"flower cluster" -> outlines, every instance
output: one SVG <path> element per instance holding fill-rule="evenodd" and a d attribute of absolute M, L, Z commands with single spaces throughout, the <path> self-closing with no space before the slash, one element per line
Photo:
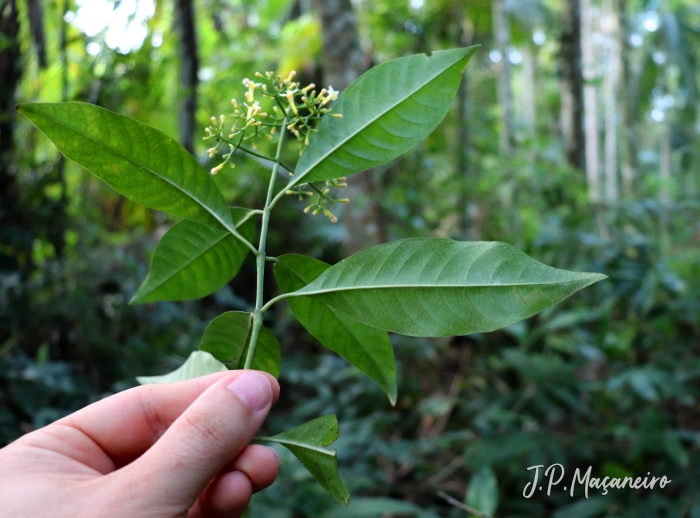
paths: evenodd
<path fill-rule="evenodd" d="M 263 135 L 270 141 L 279 130 L 291 132 L 301 144 L 301 153 L 309 143 L 310 136 L 315 130 L 319 120 L 326 115 L 337 118 L 342 118 L 341 114 L 331 113 L 330 103 L 338 98 L 339 93 L 330 86 L 317 92 L 313 83 L 301 88 L 300 83 L 295 81 L 296 72 L 292 71 L 285 79 L 270 72 L 255 74 L 256 80 L 244 79 L 243 84 L 246 88 L 243 102 L 232 99 L 233 112 L 228 123 L 225 115 L 211 118 L 212 124 L 205 129 L 206 133 L 204 140 L 214 139 L 217 143 L 208 150 L 209 157 L 214 158 L 223 144 L 228 145 L 228 153 L 221 155 L 224 161 L 210 170 L 212 175 L 218 174 L 227 163 L 234 169 L 235 165 L 231 160 L 234 153 L 239 149 L 250 154 L 267 158 L 263 155 L 258 154 L 255 139 Z M 333 222 L 337 221 L 336 216 L 328 209 L 338 203 L 348 203 L 347 198 L 335 198 L 330 195 L 331 189 L 346 187 L 345 178 L 326 181 L 322 189 L 311 183 L 304 183 L 285 192 L 289 194 L 298 196 L 300 200 L 307 196 L 318 196 L 312 203 L 304 209 L 305 213 L 324 214 Z M 273 106 L 265 112 L 260 103 L 266 101 Z M 251 149 L 242 146 L 247 141 L 251 141 Z"/>
<path fill-rule="evenodd" d="M 338 98 L 338 92 L 330 86 L 317 93 L 313 83 L 304 87 L 294 80 L 297 72 L 293 71 L 285 78 L 275 76 L 273 72 L 256 73 L 257 82 L 248 78 L 243 79 L 243 84 L 247 89 L 244 102 L 240 103 L 235 99 L 231 101 L 234 111 L 230 116 L 234 122 L 229 131 L 226 127 L 226 117 L 222 114 L 218 119 L 212 116 L 212 125 L 205 129 L 207 134 L 203 140 L 216 139 L 216 145 L 208 150 L 209 158 L 214 158 L 222 144 L 227 143 L 230 151 L 222 156 L 225 161 L 212 169 L 211 173 L 216 174 L 228 163 L 235 168 L 230 156 L 239 148 L 246 151 L 241 145 L 250 139 L 253 151 L 258 150 L 254 140 L 262 134 L 270 141 L 287 118 L 286 128 L 302 143 L 302 151 L 309 143 L 309 137 L 314 131 L 318 120 L 324 115 L 329 114 L 340 119 L 341 114 L 332 114 L 328 104 Z M 261 107 L 260 100 L 256 100 L 256 93 L 268 98 L 274 103 L 269 113 Z"/>
<path fill-rule="evenodd" d="M 312 183 L 303 185 L 291 190 L 285 192 L 289 195 L 297 195 L 300 201 L 306 196 L 313 196 L 314 192 L 307 190 L 307 186 L 316 191 L 317 197 L 314 202 L 309 205 L 304 209 L 304 213 L 310 213 L 315 216 L 321 212 L 329 218 L 332 223 L 337 222 L 337 217 L 328 209 L 328 204 L 333 206 L 337 203 L 348 203 L 350 199 L 344 198 L 335 198 L 330 196 L 331 188 L 342 188 L 347 187 L 346 178 L 342 177 L 337 179 L 327 180 L 323 189 L 320 189 Z"/>
<path fill-rule="evenodd" d="M 309 137 L 315 130 L 316 123 L 323 115 L 330 114 L 334 117 L 341 118 L 342 114 L 331 114 L 331 110 L 327 105 L 338 98 L 339 93 L 330 86 L 317 93 L 313 83 L 303 87 L 295 81 L 296 71 L 291 71 L 285 79 L 269 71 L 264 74 L 258 72 L 255 76 L 260 82 L 252 81 L 246 78 L 243 82 L 248 89 L 245 100 L 247 104 L 255 103 L 255 95 L 258 89 L 265 96 L 272 98 L 276 104 L 272 109 L 277 125 L 284 115 L 287 115 L 287 129 L 303 144 L 302 149 L 309 144 Z"/>

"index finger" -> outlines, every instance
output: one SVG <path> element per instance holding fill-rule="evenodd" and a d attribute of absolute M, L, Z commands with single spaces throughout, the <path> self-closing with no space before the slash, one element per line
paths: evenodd
<path fill-rule="evenodd" d="M 208 388 L 220 379 L 226 376 L 236 375 L 236 371 L 226 371 L 180 382 L 148 385 L 133 388 L 94 403 L 83 409 L 60 420 L 56 423 L 74 427 L 84 433 L 110 457 L 117 467 L 130 463 L 151 447 L 177 418 Z M 271 374 L 264 373 L 269 379 L 272 390 L 273 404 L 277 401 L 279 394 L 279 384 Z"/>

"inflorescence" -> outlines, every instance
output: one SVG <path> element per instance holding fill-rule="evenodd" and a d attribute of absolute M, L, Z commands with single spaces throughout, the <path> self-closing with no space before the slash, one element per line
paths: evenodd
<path fill-rule="evenodd" d="M 258 82 L 245 78 L 242 83 L 247 89 L 244 101 L 239 103 L 236 99 L 230 100 L 234 110 L 227 125 L 225 115 L 211 118 L 212 124 L 205 129 L 206 133 L 204 140 L 215 139 L 216 144 L 207 151 L 210 158 L 214 158 L 219 152 L 222 145 L 227 145 L 229 151 L 221 156 L 224 161 L 210 170 L 212 175 L 218 174 L 227 163 L 233 168 L 232 156 L 239 149 L 254 155 L 269 158 L 257 153 L 256 139 L 262 137 L 271 141 L 284 123 L 286 129 L 294 135 L 301 147 L 300 155 L 309 143 L 309 139 L 316 129 L 319 120 L 326 115 L 337 118 L 342 118 L 342 114 L 333 114 L 327 104 L 337 99 L 339 93 L 330 86 L 317 93 L 313 83 L 302 88 L 299 83 L 294 81 L 297 72 L 293 71 L 284 79 L 271 72 L 255 73 Z M 337 219 L 327 206 L 349 201 L 344 198 L 334 198 L 330 196 L 331 189 L 346 187 L 345 178 L 326 181 L 322 189 L 311 183 L 304 183 L 285 193 L 298 196 L 300 200 L 307 196 L 317 195 L 316 200 L 303 211 L 315 215 L 322 212 L 334 223 Z M 271 110 L 265 112 L 256 97 L 259 92 L 264 97 L 270 98 L 274 103 Z M 250 140 L 251 150 L 243 146 Z"/>

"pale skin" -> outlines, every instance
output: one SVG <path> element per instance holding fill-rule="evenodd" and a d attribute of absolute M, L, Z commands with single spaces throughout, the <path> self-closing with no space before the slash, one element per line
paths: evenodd
<path fill-rule="evenodd" d="M 249 370 L 224 372 L 182 382 L 137 387 L 104 399 L 41 429 L 28 434 L 0 450 L 0 517 L 103 518 L 173 518 L 178 517 L 197 518 L 240 517 L 249 503 L 252 494 L 270 485 L 279 471 L 279 458 L 273 449 L 250 443 L 279 395 L 279 385 L 272 375 Z"/>

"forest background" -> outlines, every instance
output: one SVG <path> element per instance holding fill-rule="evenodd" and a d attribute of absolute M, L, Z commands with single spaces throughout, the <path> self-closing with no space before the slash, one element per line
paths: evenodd
<path fill-rule="evenodd" d="M 377 386 L 341 358 L 325 350 L 292 319 L 286 304 L 276 306 L 268 323 L 283 346 L 282 397 L 264 426 L 273 434 L 322 414 L 337 413 L 342 427 L 338 442 L 340 474 L 353 495 L 349 509 L 339 508 L 291 455 L 283 455 L 280 480 L 253 500 L 252 517 L 469 517 L 462 502 L 497 517 L 700 517 L 700 187 L 698 135 L 700 131 L 700 0 L 0 0 L 0 446 L 104 396 L 137 384 L 133 376 L 173 371 L 197 345 L 208 322 L 224 310 L 249 310 L 254 300 L 255 268 L 250 257 L 234 281 L 202 301 L 127 305 L 147 271 L 150 252 L 173 220 L 130 202 L 58 153 L 49 141 L 14 111 L 17 102 L 78 100 L 93 103 L 149 124 L 175 137 L 208 167 L 203 131 L 211 116 L 230 112 L 230 98 L 242 95 L 241 79 L 270 70 L 341 90 L 370 66 L 407 54 L 479 44 L 449 116 L 427 140 L 395 162 L 349 179 L 349 203 L 337 223 L 302 213 L 303 204 L 285 199 L 271 225 L 267 249 L 305 253 L 332 263 L 367 246 L 412 236 L 505 241 L 547 264 L 572 270 L 602 272 L 611 277 L 536 317 L 497 332 L 446 339 L 392 337 L 399 369 L 399 398 L 392 408 Z M 601 477 L 665 475 L 673 481 L 664 489 L 569 495 L 563 491 L 523 498 L 529 466 L 562 463 L 570 477 L 577 467 Z M 230 203 L 257 207 L 265 197 L 266 163 L 236 154 L 236 167 L 215 177 Z M 269 296 L 279 292 L 272 279 L 266 286 Z"/>

